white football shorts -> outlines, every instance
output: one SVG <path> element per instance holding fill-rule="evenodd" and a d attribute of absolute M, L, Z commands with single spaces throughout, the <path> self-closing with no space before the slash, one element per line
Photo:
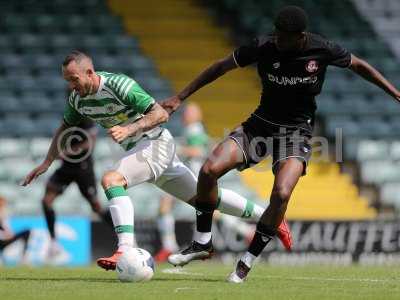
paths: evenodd
<path fill-rule="evenodd" d="M 159 137 L 155 139 L 143 139 L 133 148 L 125 153 L 112 169 L 113 170 L 123 175 L 127 183 L 127 188 L 146 182 L 153 183 L 161 189 L 174 197 L 187 202 L 197 194 L 197 179 L 191 170 L 182 163 L 176 154 L 176 147 L 173 137 L 167 129 L 163 129 Z"/>

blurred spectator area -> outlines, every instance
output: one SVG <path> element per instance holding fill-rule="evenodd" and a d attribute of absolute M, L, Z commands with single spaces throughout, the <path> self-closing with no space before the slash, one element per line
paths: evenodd
<path fill-rule="evenodd" d="M 126 74 L 132 77 L 157 100 L 172 95 L 168 81 L 160 76 L 154 63 L 142 53 L 137 39 L 124 33 L 121 18 L 111 15 L 105 0 L 94 0 L 70 1 L 64 0 L 22 0 L 20 1 L 0 1 L 0 136 L 50 136 L 59 123 L 67 96 L 66 85 L 61 74 L 61 65 L 64 57 L 73 49 L 83 50 L 93 57 L 95 69 Z M 169 125 L 179 133 L 178 117 L 175 117 Z"/>

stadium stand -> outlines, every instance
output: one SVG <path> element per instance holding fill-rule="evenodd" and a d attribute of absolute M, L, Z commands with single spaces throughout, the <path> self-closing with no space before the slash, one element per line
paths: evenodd
<path fill-rule="evenodd" d="M 49 172 L 28 188 L 22 188 L 17 185 L 21 180 L 45 155 L 50 143 L 49 138 L 60 123 L 67 93 L 65 84 L 60 71 L 60 66 L 65 55 L 72 49 L 82 49 L 93 57 L 96 69 L 125 73 L 132 76 L 157 100 L 172 95 L 170 83 L 161 76 L 154 62 L 145 55 L 138 40 L 134 37 L 125 33 L 120 18 L 111 14 L 106 1 L 100 0 L 67 1 L 61 0 L 51 0 L 37 1 L 23 0 L 12 3 L 4 1 L 0 2 L 1 19 L 0 24 L 0 159 L 0 193 L 10 200 L 10 210 L 12 214 L 37 214 L 42 212 L 40 202 L 47 176 L 55 170 L 57 164 L 51 168 Z M 135 188 L 129 191 L 135 200 L 135 207 L 141 217 L 155 217 L 158 212 L 158 200 L 161 193 L 149 185 Z M 81 204 L 79 190 L 73 185 L 56 203 L 56 209 L 61 213 L 90 214 L 89 207 Z M 106 138 L 100 138 L 95 150 L 97 178 L 112 164 L 112 156 L 119 152 L 119 147 Z M 176 135 L 180 133 L 180 114 L 178 111 L 166 126 Z M 184 205 L 176 205 L 177 217 L 194 218 L 193 212 Z M 243 192 L 250 196 L 254 196 L 249 189 L 243 188 Z M 101 200 L 106 201 L 103 193 L 99 193 Z M 236 183 L 240 180 L 238 176 L 233 176 Z"/>

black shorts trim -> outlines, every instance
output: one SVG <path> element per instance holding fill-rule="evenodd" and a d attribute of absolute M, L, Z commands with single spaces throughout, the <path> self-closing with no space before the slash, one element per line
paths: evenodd
<path fill-rule="evenodd" d="M 242 152 L 244 157 L 245 163 L 247 166 L 249 162 L 248 161 L 247 155 L 243 148 L 243 147 L 239 141 L 238 141 L 236 137 L 232 136 L 229 136 L 230 140 L 231 139 L 235 142 Z"/>
<path fill-rule="evenodd" d="M 275 170 L 278 165 L 281 161 L 286 160 L 290 158 L 296 158 L 301 161 L 302 161 L 303 165 L 303 169 L 302 176 L 305 176 L 306 174 L 306 170 L 308 166 L 308 160 L 301 156 L 297 156 L 293 155 L 294 156 L 287 156 L 279 159 L 272 164 L 272 170 L 275 175 Z"/>

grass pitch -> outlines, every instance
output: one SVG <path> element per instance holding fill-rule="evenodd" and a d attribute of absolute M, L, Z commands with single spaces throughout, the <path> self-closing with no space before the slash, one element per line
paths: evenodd
<path fill-rule="evenodd" d="M 0 300 L 16 299 L 20 300 L 29 299 L 54 299 L 58 300 L 71 299 L 77 300 L 90 299 L 111 299 L 115 300 L 130 299 L 155 299 L 159 300 L 168 299 L 208 299 L 252 299 L 256 300 L 267 299 L 319 299 L 400 299 L 400 267 L 343 267 L 321 266 L 291 267 L 279 267 L 259 264 L 252 270 L 247 282 L 241 285 L 233 285 L 224 281 L 233 266 L 226 266 L 215 261 L 206 263 L 194 263 L 184 268 L 172 268 L 167 265 L 158 266 L 156 273 L 152 281 L 145 283 L 119 283 L 114 272 L 106 272 L 96 267 L 80 268 L 0 268 Z"/>

